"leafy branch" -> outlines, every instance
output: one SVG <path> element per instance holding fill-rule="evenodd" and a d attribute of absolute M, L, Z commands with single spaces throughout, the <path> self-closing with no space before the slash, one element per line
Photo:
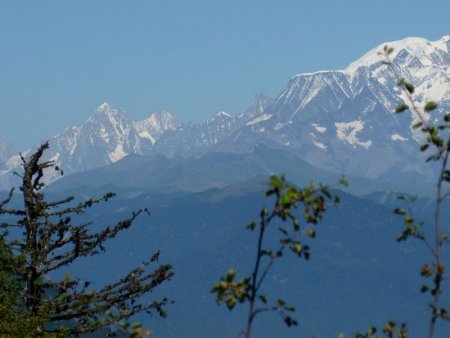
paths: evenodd
<path fill-rule="evenodd" d="M 216 301 L 219 305 L 225 303 L 228 309 L 232 310 L 238 303 L 248 303 L 248 312 L 246 328 L 244 334 L 246 338 L 251 337 L 253 323 L 256 316 L 264 312 L 277 312 L 288 326 L 295 326 L 299 323 L 290 315 L 296 309 L 281 298 L 274 302 L 270 302 L 268 296 L 262 293 L 263 284 L 274 263 L 284 255 L 287 250 L 308 261 L 310 257 L 310 247 L 302 240 L 302 235 L 312 238 L 316 237 L 314 226 L 323 219 L 323 214 L 327 209 L 326 200 L 331 200 L 335 204 L 339 204 L 339 198 L 331 193 L 327 186 L 316 187 L 312 180 L 309 186 L 300 188 L 288 183 L 284 177 L 270 176 L 270 186 L 265 195 L 274 199 L 272 209 L 263 208 L 260 212 L 258 221 L 250 223 L 246 228 L 252 231 L 257 230 L 256 258 L 251 274 L 241 279 L 236 279 L 236 270 L 232 269 L 212 287 L 211 292 L 216 293 Z M 283 225 L 277 228 L 279 236 L 278 247 L 270 248 L 265 246 L 265 238 L 269 229 L 274 227 L 273 223 L 277 221 Z M 304 221 L 300 221 L 295 212 L 299 208 Z M 340 183 L 346 185 L 346 180 L 342 179 Z M 284 225 L 289 222 L 290 228 Z"/>
<path fill-rule="evenodd" d="M 405 101 L 398 105 L 394 112 L 402 113 L 408 110 L 419 119 L 411 127 L 419 131 L 425 136 L 423 142 L 420 146 L 420 151 L 430 153 L 425 161 L 438 163 L 434 214 L 432 221 L 432 233 L 430 238 L 429 231 L 423 231 L 425 224 L 417 221 L 413 215 L 411 204 L 415 202 L 415 197 L 407 197 L 400 194 L 399 199 L 404 202 L 406 208 L 396 208 L 393 212 L 404 217 L 404 229 L 396 240 L 402 241 L 412 238 L 422 241 L 429 250 L 432 257 L 431 262 L 423 265 L 421 275 L 429 281 L 421 287 L 421 293 L 430 293 L 431 299 L 429 304 L 431 309 L 428 332 L 428 338 L 434 337 L 437 319 L 449 321 L 450 317 L 447 309 L 441 306 L 442 284 L 447 279 L 446 268 L 443 262 L 444 248 L 449 242 L 448 234 L 444 231 L 442 221 L 442 213 L 443 203 L 450 195 L 448 184 L 450 180 L 450 172 L 448 165 L 450 150 L 450 112 L 441 113 L 437 110 L 438 104 L 434 101 L 427 101 L 423 106 L 419 106 L 415 97 L 415 87 L 413 83 L 406 80 L 397 73 L 394 67 L 390 67 L 399 80 L 397 85 L 404 94 Z M 385 59 L 384 63 L 389 66 L 392 64 L 390 59 L 393 49 L 385 45 L 382 55 Z M 443 121 L 434 123 L 431 121 L 437 121 L 440 117 Z"/>

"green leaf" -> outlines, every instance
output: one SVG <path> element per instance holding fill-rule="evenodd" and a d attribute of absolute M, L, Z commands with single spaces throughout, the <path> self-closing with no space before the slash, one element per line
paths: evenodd
<path fill-rule="evenodd" d="M 422 152 L 426 150 L 427 148 L 428 150 L 429 144 L 425 144 L 427 143 L 423 144 L 420 146 L 420 151 L 422 151 Z"/>
<path fill-rule="evenodd" d="M 409 106 L 404 103 L 396 107 L 395 112 L 398 113 L 404 112 L 405 110 L 409 109 Z"/>
<path fill-rule="evenodd" d="M 267 303 L 268 301 L 268 297 L 265 295 L 261 295 L 259 296 L 260 300 L 264 303 Z"/>
<path fill-rule="evenodd" d="M 261 255 L 264 256 L 264 255 L 268 256 L 272 256 L 272 250 L 261 250 Z"/>
<path fill-rule="evenodd" d="M 450 170 L 445 170 L 442 176 L 442 177 L 446 182 L 450 182 Z"/>
<path fill-rule="evenodd" d="M 307 233 L 306 233 L 308 237 L 314 238 L 316 237 L 316 233 L 314 229 L 308 229 Z"/>
<path fill-rule="evenodd" d="M 345 187 L 348 186 L 348 180 L 345 178 L 347 177 L 341 176 L 339 179 L 338 183 L 343 186 Z"/>
<path fill-rule="evenodd" d="M 263 208 L 260 213 L 260 217 L 267 217 L 269 214 L 269 210 L 267 208 Z"/>
<path fill-rule="evenodd" d="M 395 210 L 394 208 L 394 213 L 400 215 L 406 215 L 406 211 L 402 208 L 396 208 Z"/>
<path fill-rule="evenodd" d="M 280 299 L 278 299 L 277 302 L 278 306 L 283 307 L 286 303 L 284 300 Z"/>
<path fill-rule="evenodd" d="M 281 189 L 283 184 L 281 179 L 277 176 L 273 175 L 270 178 L 270 185 L 275 188 L 280 190 Z"/>
<path fill-rule="evenodd" d="M 226 278 L 228 281 L 232 281 L 236 274 L 236 270 L 234 269 L 229 269 L 227 273 Z"/>
<path fill-rule="evenodd" d="M 294 231 L 299 231 L 300 229 L 300 225 L 298 220 L 296 219 L 294 219 L 293 222 Z"/>
<path fill-rule="evenodd" d="M 369 327 L 368 331 L 366 332 L 370 335 L 372 335 L 376 333 L 377 331 L 378 330 L 374 327 Z"/>
<path fill-rule="evenodd" d="M 414 93 L 414 85 L 410 83 L 406 82 L 405 81 L 405 85 L 404 83 L 406 89 L 410 94 Z"/>
<path fill-rule="evenodd" d="M 134 322 L 131 324 L 131 328 L 135 330 L 136 329 L 141 328 L 142 326 L 140 322 Z"/>
<path fill-rule="evenodd" d="M 297 241 L 297 242 L 294 243 L 292 248 L 295 253 L 299 254 L 301 252 L 302 248 L 302 247 L 301 243 Z"/>
<path fill-rule="evenodd" d="M 64 301 L 68 298 L 68 294 L 64 293 L 60 294 L 57 298 L 58 303 L 59 302 L 63 302 Z"/>
<path fill-rule="evenodd" d="M 246 228 L 252 231 L 255 229 L 256 223 L 254 222 L 252 222 L 248 224 Z"/>
<path fill-rule="evenodd" d="M 285 305 L 284 308 L 285 310 L 291 312 L 295 312 L 295 307 L 291 305 Z"/>
<path fill-rule="evenodd" d="M 424 111 L 427 112 L 431 111 L 437 108 L 437 103 L 433 101 L 430 101 L 426 103 L 424 107 Z"/>
<path fill-rule="evenodd" d="M 34 281 L 34 285 L 37 286 L 42 286 L 44 283 L 44 278 L 41 276 L 40 276 Z"/>

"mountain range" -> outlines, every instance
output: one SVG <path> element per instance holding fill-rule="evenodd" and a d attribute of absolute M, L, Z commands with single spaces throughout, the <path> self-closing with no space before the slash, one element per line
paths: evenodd
<path fill-rule="evenodd" d="M 104 103 L 82 124 L 68 128 L 51 138 L 47 158 L 55 161 L 66 172 L 61 180 L 58 171 L 46 172 L 51 184 L 45 190 L 49 202 L 73 195 L 79 198 L 101 196 L 103 192 L 114 191 L 119 196 L 76 217 L 78 222 L 92 222 L 92 226 L 110 226 L 132 214 L 137 208 L 149 207 L 151 217 L 140 217 L 133 226 L 108 243 L 106 254 L 78 260 L 66 270 L 59 271 L 62 279 L 68 272 L 98 288 L 122 276 L 136 263 L 148 258 L 157 250 L 161 250 L 161 260 L 174 264 L 175 278 L 152 294 L 151 298 L 163 295 L 175 300 L 175 304 L 168 308 L 169 318 L 165 320 L 143 316 L 136 318 L 160 337 L 236 337 L 245 325 L 245 307 L 239 306 L 232 312 L 216 305 L 209 289 L 230 268 L 236 268 L 240 277 L 245 275 L 253 264 L 256 236 L 244 226 L 258 217 L 262 207 L 271 207 L 271 200 L 263 198 L 268 175 L 284 173 L 294 183 L 307 184 L 311 178 L 328 184 L 336 182 L 342 173 L 349 176 L 350 185 L 347 191 L 335 191 L 342 200 L 338 207 L 329 207 L 323 223 L 317 224 L 317 239 L 305 238 L 312 251 L 311 263 L 287 254 L 270 272 L 263 289 L 269 296 L 285 298 L 297 308 L 298 328 L 287 328 L 275 314 L 262 314 L 255 328 L 256 337 L 335 337 L 341 332 L 348 336 L 373 325 L 382 325 L 391 319 L 407 323 L 412 337 L 424 337 L 429 314 L 426 295 L 420 293 L 421 280 L 420 271 L 427 253 L 425 248 L 412 241 L 396 243 L 395 239 L 403 227 L 403 219 L 392 212 L 398 205 L 396 191 L 413 191 L 426 196 L 418 177 L 430 178 L 434 170 L 425 165 L 418 150 L 421 139 L 411 128 L 417 116 L 392 112 L 402 99 L 396 83 L 399 76 L 413 82 L 417 88 L 419 104 L 431 99 L 438 101 L 440 112 L 450 109 L 450 35 L 433 42 L 414 37 L 386 44 L 394 48 L 391 69 L 387 68 L 378 54 L 385 44 L 377 47 L 343 70 L 300 74 L 292 77 L 283 91 L 275 98 L 259 94 L 244 112 L 236 115 L 220 112 L 200 123 L 179 123 L 171 112 L 158 112 L 141 121 L 136 121 L 125 111 Z M 15 183 L 13 172 L 20 171 L 21 158 L 12 144 L 0 139 L 0 188 L 6 189 Z M 415 210 L 416 219 L 427 224 L 433 217 L 433 199 L 418 197 Z M 268 229 L 267 245 L 278 245 L 277 227 L 281 222 Z M 444 204 L 442 219 L 449 219 L 450 207 Z M 444 338 L 446 328 L 443 324 L 436 335 Z M 20 205 L 22 199 L 16 198 L 11 202 Z M 31 149 L 21 153 L 27 157 Z"/>
<path fill-rule="evenodd" d="M 412 114 L 397 115 L 393 111 L 402 100 L 400 91 L 396 86 L 398 78 L 402 77 L 413 83 L 417 88 L 419 104 L 431 99 L 439 102 L 441 112 L 450 109 L 450 36 L 445 36 L 435 42 L 419 38 L 409 38 L 380 45 L 342 70 L 326 71 L 296 75 L 290 79 L 285 89 L 274 99 L 261 94 L 257 96 L 246 111 L 233 116 L 224 112 L 220 112 L 200 123 L 179 123 L 171 112 L 158 112 L 141 121 L 135 121 L 124 111 L 105 103 L 101 104 L 90 118 L 80 125 L 68 128 L 49 139 L 51 146 L 48 158 L 53 160 L 69 174 L 95 169 L 117 162 L 129 154 L 148 155 L 160 154 L 168 158 L 198 158 L 205 155 L 218 152 L 236 154 L 251 153 L 260 143 L 276 149 L 283 149 L 301 158 L 312 166 L 331 172 L 380 180 L 415 184 L 419 178 L 430 178 L 433 171 L 417 158 L 420 136 L 411 127 L 417 117 Z M 13 146 L 0 140 L 0 188 L 7 188 L 14 183 L 12 172 L 19 169 L 20 159 Z M 391 66 L 387 68 L 378 52 L 387 44 L 394 49 Z M 48 176 L 51 183 L 59 177 L 56 172 Z"/>

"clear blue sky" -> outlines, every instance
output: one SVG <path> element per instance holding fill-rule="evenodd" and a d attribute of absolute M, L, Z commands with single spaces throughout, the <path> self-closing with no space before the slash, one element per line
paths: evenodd
<path fill-rule="evenodd" d="M 297 0 L 178 0 L 116 1 L 112 0 L 42 1 L 0 0 L 0 137 L 14 143 L 20 149 L 31 146 L 69 126 L 83 122 L 104 101 L 125 109 L 136 119 L 144 118 L 154 111 L 166 110 L 174 112 L 180 121 L 199 121 L 220 110 L 235 114 L 243 111 L 255 95 L 261 91 L 273 96 L 281 92 L 291 76 L 299 73 L 327 69 L 341 69 L 380 43 L 410 36 L 419 36 L 434 40 L 450 33 L 450 1 L 380 0 L 375 1 Z"/>

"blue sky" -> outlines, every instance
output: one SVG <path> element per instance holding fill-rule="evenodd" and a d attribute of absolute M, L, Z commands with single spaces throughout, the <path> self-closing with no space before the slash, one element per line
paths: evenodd
<path fill-rule="evenodd" d="M 329 69 L 341 69 L 380 43 L 410 36 L 418 36 L 436 40 L 450 32 L 448 17 L 450 1 L 380 0 L 375 1 L 297 0 L 211 0 L 83 1 L 12 1 L 0 0 L 0 137 L 12 142 L 20 149 L 34 145 L 67 127 L 84 121 L 104 101 L 125 109 L 136 119 L 144 118 L 154 111 L 173 111 L 180 121 L 199 121 L 221 110 L 234 114 L 244 111 L 256 93 L 263 92 L 275 97 L 283 89 L 290 77 L 298 73 Z"/>

